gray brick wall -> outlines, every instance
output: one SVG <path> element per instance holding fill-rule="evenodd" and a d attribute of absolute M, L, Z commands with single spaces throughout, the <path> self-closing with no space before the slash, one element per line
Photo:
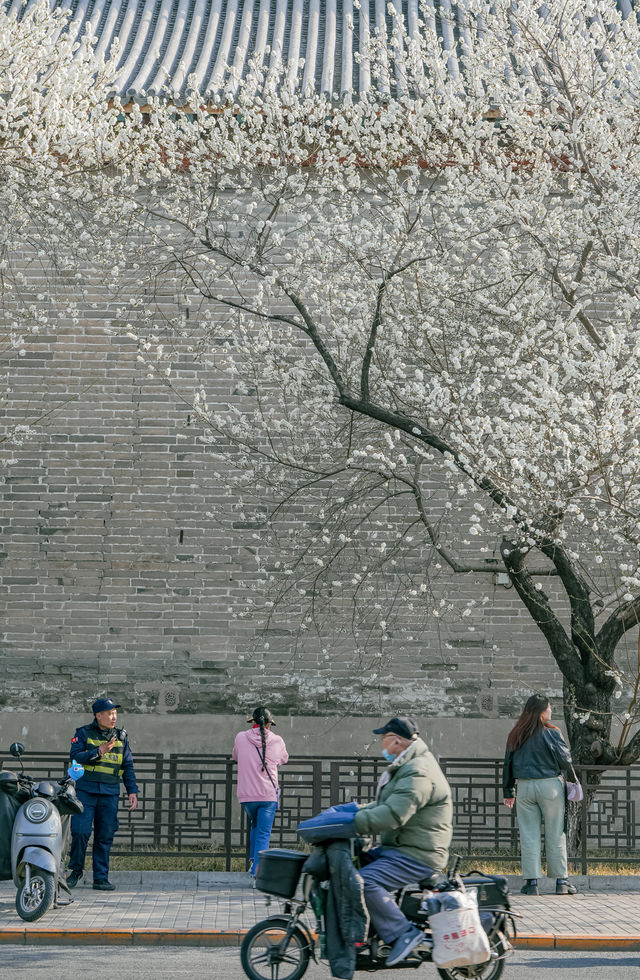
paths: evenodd
<path fill-rule="evenodd" d="M 134 342 L 103 329 L 114 314 L 95 284 L 88 292 L 78 324 L 60 317 L 55 333 L 30 343 L 27 355 L 4 364 L 4 422 L 9 425 L 50 413 L 24 447 L 2 446 L 0 533 L 0 665 L 3 708 L 52 707 L 81 712 L 97 693 L 109 690 L 143 712 L 235 713 L 239 707 L 265 697 L 281 712 L 304 715 L 343 712 L 375 715 L 401 707 L 430 715 L 488 716 L 514 715 L 527 692 L 538 687 L 557 695 L 561 682 L 544 643 L 511 590 L 493 584 L 491 575 L 471 574 L 461 578 L 439 571 L 439 589 L 449 594 L 460 612 L 468 599 L 491 598 L 466 621 L 454 617 L 443 622 L 402 605 L 398 630 L 381 655 L 358 652 L 350 632 L 351 605 L 335 595 L 323 640 L 299 631 L 300 612 L 292 605 L 262 636 L 260 615 L 246 610 L 249 595 L 260 605 L 267 596 L 257 583 L 253 521 L 232 516 L 233 489 L 214 477 L 214 465 L 185 404 L 168 388 L 147 379 Z M 176 383 L 188 392 L 199 373 L 184 355 L 176 371 Z M 234 396 L 212 373 L 205 381 L 213 399 L 222 405 Z M 315 515 L 291 510 L 292 529 Z M 61 304 L 70 287 L 62 285 L 50 302 Z M 382 589 L 392 596 L 396 585 L 391 572 Z M 163 310 L 170 316 L 178 311 L 167 298 Z"/>

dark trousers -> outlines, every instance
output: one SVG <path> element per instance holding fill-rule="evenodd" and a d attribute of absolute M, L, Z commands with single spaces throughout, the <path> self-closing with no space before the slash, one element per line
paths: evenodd
<path fill-rule="evenodd" d="M 360 873 L 364 883 L 364 896 L 371 922 L 384 942 L 392 943 L 411 927 L 411 923 L 400 910 L 394 899 L 393 892 L 405 885 L 416 882 L 434 873 L 434 869 L 424 865 L 394 848 L 381 846 L 367 852 L 373 860 L 362 868 Z"/>
<path fill-rule="evenodd" d="M 72 838 L 69 861 L 70 870 L 83 871 L 87 846 L 93 828 L 94 835 L 93 850 L 93 881 L 108 880 L 109 868 L 109 856 L 115 833 L 118 827 L 117 813 L 119 801 L 119 794 L 108 795 L 90 793 L 78 788 L 76 792 L 79 800 L 83 803 L 84 813 L 72 816 L 71 827 Z"/>

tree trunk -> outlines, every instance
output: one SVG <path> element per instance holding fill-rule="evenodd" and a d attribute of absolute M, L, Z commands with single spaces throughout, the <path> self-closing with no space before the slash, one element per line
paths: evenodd
<path fill-rule="evenodd" d="M 601 779 L 601 771 L 584 773 L 580 772 L 580 765 L 591 766 L 597 763 L 601 745 L 609 742 L 611 726 L 611 693 L 597 688 L 595 684 L 588 682 L 583 687 L 578 687 L 563 679 L 564 715 L 573 763 L 578 769 L 578 775 L 584 791 L 584 800 L 580 803 L 568 802 L 567 827 L 567 851 L 570 859 L 581 860 L 582 856 L 584 837 L 587 830 L 586 815 L 597 794 Z M 589 717 L 585 717 L 588 711 L 593 712 Z"/>
<path fill-rule="evenodd" d="M 591 765 L 598 764 L 598 760 L 602 753 L 601 746 L 609 743 L 612 718 L 611 709 L 612 691 L 599 688 L 592 682 L 588 681 L 583 686 L 578 686 L 563 677 L 563 703 L 565 724 L 574 764 Z"/>

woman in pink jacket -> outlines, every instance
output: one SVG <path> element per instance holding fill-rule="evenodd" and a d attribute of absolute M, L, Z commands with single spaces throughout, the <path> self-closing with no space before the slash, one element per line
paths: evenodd
<path fill-rule="evenodd" d="M 268 708 L 260 706 L 255 708 L 251 720 L 252 728 L 238 733 L 235 739 L 232 757 L 238 764 L 237 795 L 250 824 L 250 875 L 255 878 L 260 850 L 268 848 L 279 797 L 278 778 L 278 767 L 289 761 L 284 739 L 271 731 L 276 722 Z"/>

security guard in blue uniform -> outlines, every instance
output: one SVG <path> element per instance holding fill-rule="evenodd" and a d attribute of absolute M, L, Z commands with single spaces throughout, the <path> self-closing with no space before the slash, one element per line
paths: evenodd
<path fill-rule="evenodd" d="M 77 795 L 84 805 L 84 813 L 72 816 L 71 827 L 72 838 L 66 883 L 73 888 L 82 877 L 87 846 L 93 828 L 94 832 L 93 855 L 93 889 L 111 891 L 116 887 L 108 880 L 110 851 L 118 824 L 117 815 L 121 777 L 128 795 L 128 805 L 131 811 L 137 807 L 138 793 L 132 755 L 125 730 L 116 728 L 118 704 L 109 698 L 100 698 L 93 703 L 94 722 L 77 729 L 71 742 L 70 759 L 83 765 L 85 772 L 76 785 Z"/>

